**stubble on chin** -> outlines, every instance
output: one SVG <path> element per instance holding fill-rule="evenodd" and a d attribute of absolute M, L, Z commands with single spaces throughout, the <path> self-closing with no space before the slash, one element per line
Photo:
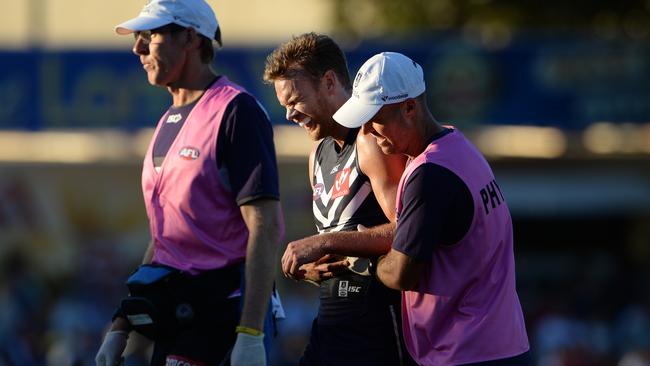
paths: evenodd
<path fill-rule="evenodd" d="M 316 127 L 314 130 L 308 131 L 307 132 L 310 139 L 314 141 L 318 141 L 322 139 L 323 138 L 320 127 Z"/>

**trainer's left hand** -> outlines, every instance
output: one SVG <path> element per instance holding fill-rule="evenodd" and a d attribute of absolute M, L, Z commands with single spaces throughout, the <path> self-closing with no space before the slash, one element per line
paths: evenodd
<path fill-rule="evenodd" d="M 283 274 L 288 277 L 294 279 L 301 279 L 300 267 L 304 264 L 313 262 L 324 256 L 326 254 L 322 248 L 321 240 L 319 240 L 318 236 L 314 236 L 291 242 L 288 244 L 281 261 Z"/>
<path fill-rule="evenodd" d="M 263 334 L 258 336 L 238 332 L 236 342 L 231 353 L 230 366 L 266 366 L 266 354 L 263 342 L 264 336 Z"/>
<path fill-rule="evenodd" d="M 116 330 L 114 331 L 110 331 L 106 334 L 103 342 L 99 349 L 95 358 L 95 362 L 96 366 L 115 366 L 120 365 L 123 360 L 122 355 L 123 352 L 126 347 L 128 338 L 128 331 Z"/>

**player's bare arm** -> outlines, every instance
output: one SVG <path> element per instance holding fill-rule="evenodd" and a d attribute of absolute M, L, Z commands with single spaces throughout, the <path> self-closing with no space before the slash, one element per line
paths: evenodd
<path fill-rule="evenodd" d="M 374 227 L 362 232 L 357 231 L 339 232 L 335 232 L 312 236 L 298 240 L 289 243 L 282 258 L 282 269 L 285 276 L 295 279 L 301 279 L 304 275 L 300 270 L 301 266 L 307 263 L 313 262 L 327 254 L 335 253 L 343 256 L 366 257 L 378 256 L 387 253 L 390 249 L 394 235 L 395 223 L 388 223 Z"/>
<path fill-rule="evenodd" d="M 270 199 L 258 199 L 239 207 L 249 232 L 247 248 L 246 277 L 244 300 L 240 325 L 259 330 L 263 329 L 264 318 L 268 305 L 268 300 L 271 295 L 275 274 L 275 262 L 279 241 L 282 234 L 279 228 L 282 227 L 281 218 L 281 210 L 279 201 Z"/>
<path fill-rule="evenodd" d="M 373 136 L 361 131 L 357 138 L 357 146 L 360 168 L 369 178 L 375 195 L 384 213 L 391 223 L 379 226 L 363 232 L 339 232 L 322 234 L 309 237 L 289 243 L 282 259 L 282 268 L 285 275 L 291 278 L 302 278 L 306 272 L 304 267 L 301 272 L 301 266 L 314 261 L 327 254 L 347 256 L 370 257 L 385 254 L 390 248 L 394 232 L 395 210 L 395 199 L 398 183 L 405 166 L 406 158 L 402 155 L 386 155 L 379 149 Z M 313 169 L 315 148 L 310 155 L 309 164 L 310 173 Z"/>
<path fill-rule="evenodd" d="M 318 147 L 318 143 L 317 143 L 315 144 L 314 144 L 310 153 L 308 163 L 308 173 L 310 184 L 310 188 L 313 190 L 314 183 L 313 180 L 314 179 L 313 174 L 314 161 L 315 159 L 316 151 Z"/>
<path fill-rule="evenodd" d="M 398 185 L 406 164 L 406 156 L 399 154 L 395 154 L 387 155 L 383 153 L 378 145 L 374 136 L 367 132 L 364 126 L 357 136 L 357 149 L 360 169 L 370 180 L 373 192 L 385 215 L 391 222 L 395 222 L 395 204 Z"/>
<path fill-rule="evenodd" d="M 379 261 L 377 268 L 377 277 L 383 284 L 392 289 L 405 291 L 415 289 L 418 279 L 424 268 L 424 263 L 406 255 L 396 250 L 392 249 L 384 258 Z"/>
<path fill-rule="evenodd" d="M 283 271 L 287 277 L 295 279 L 304 279 L 315 284 L 327 279 L 334 277 L 338 273 L 344 271 L 347 267 L 348 263 L 344 258 L 333 255 L 326 255 L 318 257 L 308 262 L 301 262 L 297 267 L 295 273 L 290 273 L 284 270 L 285 259 L 286 251 L 282 261 L 283 265 Z M 310 186 L 313 190 L 313 167 L 318 143 L 315 143 L 310 153 L 308 163 L 308 174 L 310 182 Z"/>

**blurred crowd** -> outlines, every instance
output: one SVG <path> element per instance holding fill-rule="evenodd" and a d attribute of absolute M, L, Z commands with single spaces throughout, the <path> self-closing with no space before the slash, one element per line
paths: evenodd
<path fill-rule="evenodd" d="M 113 311 L 113 307 L 126 291 L 121 282 L 137 264 L 126 260 L 105 242 L 87 246 L 77 259 L 74 274 L 54 278 L 41 275 L 29 262 L 29 258 L 16 249 L 2 258 L 0 278 L 0 366 L 77 366 L 94 365 L 94 356 Z M 537 366 L 639 366 L 650 365 L 650 305 L 642 287 L 636 289 L 642 296 L 630 296 L 631 302 L 621 299 L 621 291 L 611 290 L 604 285 L 601 292 L 581 291 L 584 287 L 598 288 L 598 284 L 586 284 L 576 280 L 571 291 L 556 292 L 549 288 L 538 289 L 535 306 L 528 306 L 527 290 L 520 291 L 527 318 L 532 350 Z M 286 283 L 280 278 L 279 283 L 287 318 L 279 322 L 279 331 L 272 354 L 272 366 L 295 365 L 307 340 L 308 332 L 317 307 L 317 289 L 307 284 Z M 141 340 L 127 350 L 126 366 L 146 366 L 148 343 Z M 520 265 L 518 271 L 526 271 Z M 519 284 L 526 289 L 527 283 Z"/>

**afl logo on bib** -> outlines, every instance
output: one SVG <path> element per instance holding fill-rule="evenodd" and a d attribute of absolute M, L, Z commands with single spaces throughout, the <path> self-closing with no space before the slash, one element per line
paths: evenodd
<path fill-rule="evenodd" d="M 189 146 L 185 146 L 179 151 L 179 155 L 182 159 L 187 160 L 195 160 L 199 157 L 200 153 L 198 148 L 193 147 Z"/>

